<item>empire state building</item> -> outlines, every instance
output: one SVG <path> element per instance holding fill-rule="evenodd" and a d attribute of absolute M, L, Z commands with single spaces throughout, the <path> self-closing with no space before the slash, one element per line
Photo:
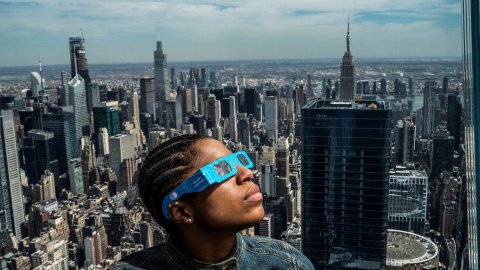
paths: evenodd
<path fill-rule="evenodd" d="M 355 93 L 356 77 L 353 55 L 351 54 L 350 47 L 349 21 L 348 23 L 346 43 L 347 43 L 347 50 L 344 55 L 342 61 L 341 67 L 340 86 L 340 99 L 345 100 L 354 100 Z"/>

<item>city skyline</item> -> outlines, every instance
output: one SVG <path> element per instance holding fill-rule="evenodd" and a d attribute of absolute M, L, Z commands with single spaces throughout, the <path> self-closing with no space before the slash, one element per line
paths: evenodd
<path fill-rule="evenodd" d="M 89 63 L 126 63 L 151 62 L 151 51 L 155 49 L 155 41 L 162 40 L 171 62 L 184 61 L 284 59 L 314 59 L 329 58 L 333 55 L 340 55 L 346 51 L 345 41 L 346 23 L 349 15 L 353 53 L 357 58 L 410 57 L 457 57 L 461 55 L 460 2 L 451 0 L 433 1 L 405 1 L 400 8 L 387 1 L 370 1 L 340 1 L 328 3 L 313 1 L 282 3 L 267 1 L 245 1 L 241 3 L 230 1 L 179 1 L 174 3 L 166 2 L 99 2 L 88 1 L 80 3 L 47 1 L 37 2 L 0 2 L 1 15 L 0 34 L 4 37 L 0 52 L 1 66 L 16 66 L 35 65 L 40 59 L 45 65 L 66 63 L 69 51 L 65 47 L 68 37 L 81 36 L 83 31 Z"/>

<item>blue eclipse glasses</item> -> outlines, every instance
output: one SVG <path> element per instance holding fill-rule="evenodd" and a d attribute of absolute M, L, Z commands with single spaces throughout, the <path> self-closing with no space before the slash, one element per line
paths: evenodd
<path fill-rule="evenodd" d="M 234 153 L 219 159 L 201 168 L 188 178 L 165 197 L 162 203 L 162 208 L 164 216 L 168 219 L 171 219 L 167 213 L 168 205 L 177 200 L 183 195 L 189 193 L 201 192 L 214 183 L 220 183 L 229 178 L 237 173 L 236 165 L 238 165 L 247 168 L 252 168 L 253 164 L 245 152 L 244 150 L 240 152 Z"/>

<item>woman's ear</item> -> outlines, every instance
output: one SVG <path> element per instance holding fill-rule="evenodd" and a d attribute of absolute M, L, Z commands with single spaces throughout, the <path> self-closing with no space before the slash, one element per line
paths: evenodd
<path fill-rule="evenodd" d="M 188 202 L 176 201 L 174 202 L 169 204 L 167 211 L 169 215 L 173 222 L 181 224 L 192 224 L 194 219 L 193 218 L 193 209 Z"/>

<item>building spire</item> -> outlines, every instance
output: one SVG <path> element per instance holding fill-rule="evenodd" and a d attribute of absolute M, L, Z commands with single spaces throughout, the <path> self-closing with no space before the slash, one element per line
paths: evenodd
<path fill-rule="evenodd" d="M 350 41 L 349 26 L 349 17 L 348 15 L 348 19 L 347 32 L 347 39 L 346 37 L 347 45 L 347 53 L 348 53 L 352 52 L 350 50 Z"/>

